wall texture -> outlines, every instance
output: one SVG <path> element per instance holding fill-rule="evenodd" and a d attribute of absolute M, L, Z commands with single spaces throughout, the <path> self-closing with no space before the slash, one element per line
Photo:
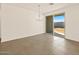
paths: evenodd
<path fill-rule="evenodd" d="M 65 34 L 66 38 L 76 41 L 78 41 L 79 43 L 79 4 L 77 4 L 72 6 L 71 6 L 67 8 L 66 7 L 65 13 L 65 17 L 66 27 L 65 32 L 66 30 Z"/>
<path fill-rule="evenodd" d="M 0 39 L 1 37 L 1 3 L 0 5 Z"/>
<path fill-rule="evenodd" d="M 40 21 L 37 19 L 38 15 L 38 13 L 36 12 L 31 11 L 26 8 L 26 9 L 20 7 L 14 6 L 10 4 L 11 5 L 6 4 L 2 4 L 1 8 L 2 6 L 2 17 L 1 15 L 2 19 L 1 18 L 2 22 L 1 26 L 2 34 L 2 42 L 8 41 L 11 40 L 25 37 L 34 35 L 44 33 L 45 31 L 45 27 L 44 29 L 45 25 L 44 22 L 44 18 L 40 19 L 42 20 Z"/>

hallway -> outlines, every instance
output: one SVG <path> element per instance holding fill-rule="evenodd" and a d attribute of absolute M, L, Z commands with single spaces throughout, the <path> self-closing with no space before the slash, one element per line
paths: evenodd
<path fill-rule="evenodd" d="M 73 41 L 62 39 L 64 38 L 60 38 L 55 36 L 54 37 L 50 34 L 46 33 L 38 35 L 35 36 L 27 37 L 15 40 L 9 41 L 2 43 L 1 42 L 0 49 L 0 54 L 3 55 L 1 54 L 15 55 L 17 54 L 22 55 L 22 54 L 25 55 L 65 55 L 63 54 L 67 55 L 71 55 L 74 54 L 75 55 L 79 54 L 79 43 Z"/>

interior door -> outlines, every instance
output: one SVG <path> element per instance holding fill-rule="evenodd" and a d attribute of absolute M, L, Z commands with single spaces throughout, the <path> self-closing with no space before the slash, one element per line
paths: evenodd
<path fill-rule="evenodd" d="M 46 16 L 46 33 L 53 33 L 53 16 Z"/>

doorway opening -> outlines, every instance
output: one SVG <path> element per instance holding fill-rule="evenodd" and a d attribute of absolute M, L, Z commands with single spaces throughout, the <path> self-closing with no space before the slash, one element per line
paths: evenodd
<path fill-rule="evenodd" d="M 46 33 L 53 33 L 53 35 L 59 37 L 64 38 L 65 34 L 65 23 L 64 19 L 65 21 L 65 17 L 64 13 L 59 13 L 61 14 L 57 14 L 50 16 L 46 16 Z"/>

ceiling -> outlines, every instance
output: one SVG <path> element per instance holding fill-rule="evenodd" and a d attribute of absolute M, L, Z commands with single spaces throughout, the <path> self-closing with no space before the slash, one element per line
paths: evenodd
<path fill-rule="evenodd" d="M 50 5 L 50 3 L 8 3 L 11 5 L 23 8 L 28 9 L 32 11 L 36 11 L 35 12 L 39 10 L 38 4 L 39 5 L 40 5 L 41 12 L 44 13 L 49 12 L 56 9 L 61 8 L 70 4 L 66 3 L 53 3 L 53 5 Z"/>

